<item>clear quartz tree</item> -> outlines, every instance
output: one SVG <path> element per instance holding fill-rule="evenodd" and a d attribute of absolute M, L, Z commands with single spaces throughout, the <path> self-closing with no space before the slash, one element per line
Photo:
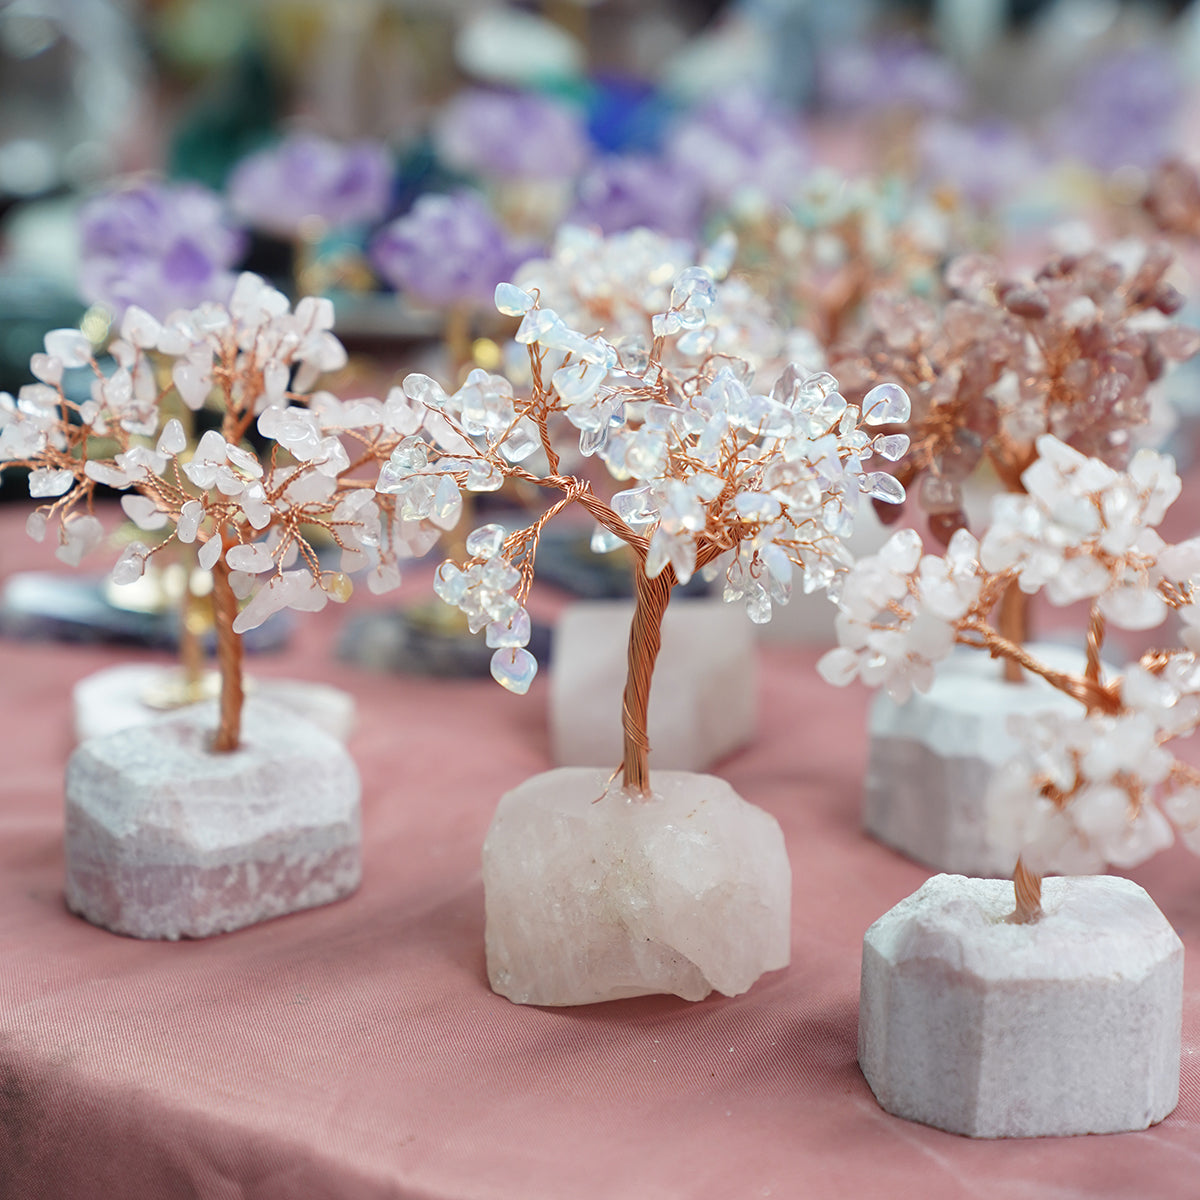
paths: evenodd
<path fill-rule="evenodd" d="M 954 533 L 944 554 L 924 554 L 920 536 L 910 528 L 896 532 L 878 554 L 858 561 L 844 579 L 837 627 L 839 643 L 817 665 L 824 679 L 840 687 L 857 678 L 903 702 L 914 689 L 925 690 L 955 644 L 978 649 L 1030 672 L 1081 705 L 1076 715 L 1060 712 L 1010 718 L 1021 751 L 992 778 L 990 799 L 996 831 L 1015 859 L 1016 921 L 1029 922 L 1041 917 L 1041 876 L 1053 872 L 1076 874 L 1138 864 L 1173 841 L 1172 821 L 1190 847 L 1200 853 L 1200 771 L 1174 757 L 1166 745 L 1200 727 L 1200 607 L 1196 603 L 1200 566 L 1200 537 L 1168 545 L 1155 530 L 1182 489 L 1171 458 L 1143 448 L 1122 472 L 1045 433 L 1038 440 L 1036 458 L 1021 477 L 1025 493 L 1000 495 L 993 500 L 991 524 L 980 541 L 964 528 Z M 1087 603 L 1085 670 L 1074 673 L 1055 668 L 998 628 L 991 615 L 1010 585 L 1059 605 Z M 1140 631 L 1158 628 L 1173 611 L 1179 616 L 1184 646 L 1145 654 L 1119 674 L 1101 665 L 1108 627 Z"/>

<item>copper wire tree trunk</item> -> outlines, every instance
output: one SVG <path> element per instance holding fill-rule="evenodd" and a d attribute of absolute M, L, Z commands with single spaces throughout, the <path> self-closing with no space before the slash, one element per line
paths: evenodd
<path fill-rule="evenodd" d="M 230 570 L 222 555 L 213 568 L 213 600 L 214 622 L 217 644 L 217 656 L 221 682 L 219 705 L 219 725 L 211 747 L 216 752 L 230 752 L 236 750 L 240 743 L 241 718 L 244 698 L 243 677 L 243 637 L 232 629 L 238 613 L 238 604 L 230 583 Z"/>
<path fill-rule="evenodd" d="M 653 580 L 646 576 L 643 562 L 639 561 L 635 569 L 635 608 L 628 649 L 628 674 L 623 696 L 623 732 L 624 740 L 622 772 L 624 786 L 645 796 L 650 794 L 649 770 L 648 707 L 653 670 L 661 645 L 661 627 L 673 587 L 678 582 L 673 568 L 669 565 Z"/>

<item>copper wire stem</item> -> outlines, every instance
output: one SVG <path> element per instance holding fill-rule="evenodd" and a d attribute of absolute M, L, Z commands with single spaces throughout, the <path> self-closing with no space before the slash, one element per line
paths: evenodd
<path fill-rule="evenodd" d="M 647 729 L 649 696 L 653 670 L 661 645 L 661 625 L 676 579 L 673 567 L 669 565 L 654 579 L 647 578 L 643 562 L 639 561 L 635 569 L 636 600 L 628 651 L 628 675 L 623 697 L 622 717 L 624 737 L 622 772 L 624 786 L 646 796 L 650 794 L 648 759 L 649 743 Z"/>
<path fill-rule="evenodd" d="M 1085 680 L 1092 685 L 1099 686 L 1101 673 L 1101 650 L 1105 636 L 1106 620 L 1094 603 L 1091 608 L 1087 633 Z"/>
<path fill-rule="evenodd" d="M 222 555 L 213 568 L 213 606 L 217 648 L 217 658 L 221 681 L 218 728 L 211 749 L 220 753 L 235 751 L 239 746 L 242 709 L 244 697 L 243 682 L 243 645 L 241 635 L 233 631 L 233 624 L 238 614 L 238 605 L 229 580 L 230 570 Z"/>
<path fill-rule="evenodd" d="M 1028 640 L 1028 596 L 1020 590 L 1017 580 L 1013 579 L 1006 588 L 1001 599 L 997 625 L 1000 636 L 1022 648 Z M 1021 683 L 1024 677 L 1021 665 L 1013 658 L 1005 657 L 1003 666 L 1005 681 L 1012 683 Z"/>
<path fill-rule="evenodd" d="M 981 640 L 960 637 L 959 642 L 986 649 L 995 657 L 1015 660 L 1021 668 L 1043 678 L 1055 688 L 1085 705 L 1089 712 L 1096 711 L 1112 714 L 1120 710 L 1121 704 L 1119 693 L 1113 686 L 1052 669 L 1042 664 L 1020 645 L 1002 637 L 982 621 L 969 621 L 963 626 L 967 632 L 978 634 Z"/>
<path fill-rule="evenodd" d="M 1018 858 L 1013 877 L 1015 896 L 1015 909 L 1009 918 L 1009 922 L 1025 924 L 1034 922 L 1042 916 L 1041 893 L 1042 878 L 1027 868 L 1022 858 Z"/>

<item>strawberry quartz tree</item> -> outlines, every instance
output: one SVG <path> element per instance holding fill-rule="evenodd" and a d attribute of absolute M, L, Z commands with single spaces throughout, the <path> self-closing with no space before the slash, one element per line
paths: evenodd
<path fill-rule="evenodd" d="M 358 777 L 343 750 L 294 714 L 259 713 L 244 702 L 242 634 L 281 608 L 312 611 L 351 595 L 349 572 L 366 568 L 373 591 L 399 583 L 398 559 L 427 543 L 428 532 L 398 519 L 393 499 L 374 490 L 383 440 L 415 430 L 421 417 L 398 389 L 386 400 L 343 401 L 313 387 L 321 373 L 343 366 L 346 352 L 331 331 L 333 309 L 327 300 L 305 298 L 292 313 L 287 298 L 254 275 L 241 275 L 227 307 L 211 302 L 161 321 L 131 306 L 109 351 L 116 367 L 103 373 L 80 331 L 54 330 L 31 365 L 38 382 L 0 399 L 0 465 L 29 467 L 30 494 L 41 503 L 27 521 L 32 537 L 55 536 L 57 557 L 73 566 L 106 540 L 95 496 L 100 484 L 118 490 L 125 514 L 152 538 L 127 544 L 113 569 L 113 582 L 130 583 L 174 543 L 198 546 L 198 564 L 210 572 L 221 691 L 214 715 L 202 705 L 149 727 L 95 739 L 81 747 L 68 771 L 67 888 L 71 906 L 98 923 L 141 936 L 202 935 L 337 897 L 358 883 Z M 217 410 L 221 423 L 191 444 L 179 419 L 168 416 L 168 401 Z M 67 368 L 88 368 L 94 376 L 89 399 L 76 403 L 63 392 L 62 376 Z M 317 531 L 341 553 L 335 568 L 325 568 L 317 553 Z"/>
<path fill-rule="evenodd" d="M 767 621 L 774 603 L 786 603 L 796 570 L 805 591 L 833 586 L 851 562 L 844 545 L 859 505 L 870 496 L 899 500 L 904 493 L 891 475 L 867 469 L 871 455 L 897 458 L 907 446 L 903 435 L 874 436 L 871 427 L 905 418 L 908 402 L 899 388 L 883 384 L 856 407 L 843 400 L 832 377 L 788 366 L 765 394 L 723 359 L 707 359 L 684 375 L 664 367 L 665 347 L 673 333 L 703 326 L 714 297 L 712 275 L 700 267 L 677 272 L 667 310 L 653 316 L 651 346 L 629 360 L 601 335 L 584 336 L 525 290 L 506 284 L 496 289 L 499 310 L 522 318 L 515 340 L 528 348 L 530 387 L 519 393 L 507 378 L 477 370 L 452 394 L 427 376 L 409 375 L 403 392 L 426 409 L 421 429 L 400 441 L 376 484 L 409 520 L 433 520 L 465 491 L 492 490 L 510 478 L 545 489 L 552 501 L 534 521 L 513 532 L 489 523 L 467 536 L 467 561 L 442 563 L 434 589 L 495 647 L 491 673 L 508 690 L 525 693 L 536 673 L 525 602 L 533 582 L 539 538 L 549 522 L 575 504 L 595 518 L 601 545 L 627 544 L 636 559 L 636 604 L 629 637 L 623 709 L 624 749 L 619 768 L 564 768 L 537 776 L 503 797 L 483 848 L 489 973 L 493 988 L 519 1003 L 573 1004 L 660 991 L 697 999 L 714 989 L 735 995 L 789 957 L 790 873 L 778 824 L 712 776 L 650 770 L 647 715 L 663 617 L 675 587 L 698 572 L 722 580 L 725 600 L 744 602 L 752 619 Z M 606 467 L 611 487 L 563 470 L 563 450 L 577 443 L 581 455 Z"/>

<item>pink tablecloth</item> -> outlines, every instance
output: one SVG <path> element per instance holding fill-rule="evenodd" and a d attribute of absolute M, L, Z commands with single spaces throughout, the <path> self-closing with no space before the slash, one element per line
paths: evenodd
<path fill-rule="evenodd" d="M 879 1111 L 854 1062 L 860 937 L 872 920 L 920 884 L 926 872 L 864 838 L 857 823 L 866 694 L 828 689 L 814 675 L 811 649 L 774 649 L 761 660 L 762 726 L 758 743 L 719 768 L 740 792 L 781 820 L 795 869 L 793 963 L 736 1000 L 651 998 L 572 1010 L 518 1008 L 490 992 L 484 974 L 479 846 L 499 793 L 548 764 L 544 680 L 521 700 L 486 682 L 440 682 L 373 676 L 334 662 L 330 648 L 346 609 L 302 617 L 301 635 L 286 654 L 255 662 L 258 672 L 328 681 L 357 695 L 362 723 L 350 746 L 364 777 L 366 882 L 344 903 L 206 941 L 164 945 L 115 937 L 68 914 L 62 901 L 61 780 L 68 747 L 68 687 L 81 676 L 129 657 L 110 650 L 0 643 L 0 1197 L 124 1200 L 144 1196 L 295 1200 L 379 1198 L 549 1200 L 780 1197 L 1194 1197 L 1200 1193 L 1200 1083 L 1194 1063 L 1200 1038 L 1200 864 L 1179 847 L 1136 872 L 1189 945 L 1182 1102 L 1173 1116 L 1148 1133 L 1043 1141 L 977 1143 L 898 1120 Z M 0 571 L 47 566 L 47 549 L 23 542 L 17 513 L 0 514 Z"/>

